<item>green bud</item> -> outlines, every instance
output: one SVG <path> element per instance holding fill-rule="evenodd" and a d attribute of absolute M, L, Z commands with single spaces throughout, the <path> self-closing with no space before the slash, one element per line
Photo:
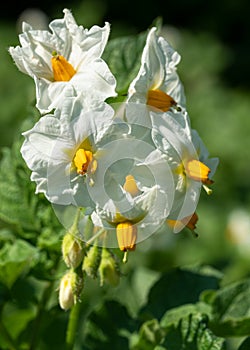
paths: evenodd
<path fill-rule="evenodd" d="M 59 290 L 59 304 L 62 309 L 67 310 L 69 309 L 79 300 L 80 294 L 83 288 L 83 280 L 77 273 L 72 270 L 70 270 L 61 278 Z"/>
<path fill-rule="evenodd" d="M 97 272 L 100 262 L 101 258 L 101 254 L 100 249 L 97 245 L 92 245 L 94 246 L 91 246 L 87 253 L 87 254 L 83 261 L 82 270 L 85 271 L 88 276 L 92 278 L 96 278 L 97 274 Z"/>
<path fill-rule="evenodd" d="M 107 249 L 106 248 L 102 248 L 102 252 L 100 266 L 99 265 L 100 281 L 100 285 L 103 286 L 103 284 L 107 282 L 108 283 L 113 286 L 117 286 L 119 284 L 120 278 L 120 274 L 119 267 L 114 255 Z"/>
<path fill-rule="evenodd" d="M 67 233 L 64 237 L 63 239 L 62 246 L 62 253 L 64 261 L 67 266 L 71 268 L 76 268 L 79 266 L 83 259 L 84 255 L 84 250 L 81 241 L 71 234 Z"/>

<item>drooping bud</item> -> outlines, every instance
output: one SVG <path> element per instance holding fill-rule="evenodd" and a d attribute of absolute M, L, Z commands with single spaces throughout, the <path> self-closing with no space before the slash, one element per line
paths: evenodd
<path fill-rule="evenodd" d="M 96 245 L 94 245 L 89 248 L 89 249 L 86 256 L 83 261 L 82 269 L 88 276 L 92 278 L 96 278 L 98 269 L 100 263 L 101 257 L 101 252 L 100 248 Z"/>
<path fill-rule="evenodd" d="M 102 248 L 101 260 L 99 268 L 100 278 L 100 284 L 102 287 L 104 283 L 108 283 L 113 286 L 117 286 L 119 284 L 120 278 L 120 274 L 119 267 L 114 255 L 106 248 Z"/>
<path fill-rule="evenodd" d="M 69 270 L 61 279 L 59 289 L 59 304 L 62 309 L 67 310 L 71 308 L 79 299 L 83 286 L 83 280 L 77 273 L 72 270 Z"/>
<path fill-rule="evenodd" d="M 73 235 L 70 233 L 66 233 L 66 234 L 63 239 L 62 246 L 62 253 L 64 261 L 67 266 L 71 268 L 77 268 L 83 260 L 85 252 L 81 241 Z"/>

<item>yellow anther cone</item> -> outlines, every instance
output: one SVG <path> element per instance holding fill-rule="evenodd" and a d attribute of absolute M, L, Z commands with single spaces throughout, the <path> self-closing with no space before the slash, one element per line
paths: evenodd
<path fill-rule="evenodd" d="M 174 99 L 170 96 L 164 92 L 160 90 L 150 90 L 148 91 L 147 104 L 160 110 L 164 112 L 168 111 L 171 107 L 176 106 L 176 103 Z"/>
<path fill-rule="evenodd" d="M 51 58 L 52 68 L 55 82 L 56 81 L 68 81 L 74 76 L 76 72 L 72 65 L 62 56 L 60 55 L 55 55 Z"/>

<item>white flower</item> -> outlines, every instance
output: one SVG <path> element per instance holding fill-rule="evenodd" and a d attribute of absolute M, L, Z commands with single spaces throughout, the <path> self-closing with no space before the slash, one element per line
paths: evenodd
<path fill-rule="evenodd" d="M 169 44 L 163 37 L 156 35 L 157 28 L 153 27 L 149 32 L 145 46 L 142 55 L 141 62 L 141 66 L 137 76 L 132 82 L 129 88 L 128 102 L 138 102 L 152 106 L 164 112 L 177 105 L 185 106 L 185 97 L 182 84 L 176 71 L 176 67 L 180 60 L 180 56 Z"/>
<path fill-rule="evenodd" d="M 108 234 L 105 237 L 105 245 L 111 247 L 117 247 L 117 240 L 121 251 L 134 250 L 136 243 L 144 240 L 154 233 L 162 226 L 169 214 L 173 203 L 175 192 L 175 188 L 172 174 L 165 157 L 162 153 L 141 141 L 126 138 L 119 140 L 120 148 L 115 148 L 121 161 L 108 162 L 111 166 L 105 171 L 106 177 L 106 181 L 100 181 L 97 177 L 104 173 L 103 169 L 99 169 L 95 179 L 96 183 L 103 182 L 105 191 L 97 192 L 100 186 L 93 187 L 91 191 L 96 191 L 94 197 L 97 205 L 92 217 L 95 226 L 104 228 Z M 109 153 L 112 158 L 115 153 Z"/>
<path fill-rule="evenodd" d="M 129 250 L 134 250 L 137 243 L 146 239 L 157 231 L 163 224 L 168 210 L 166 200 L 165 194 L 161 193 L 159 186 L 156 185 L 151 188 L 149 188 L 133 197 L 130 193 L 124 191 L 124 196 L 120 201 L 116 201 L 109 199 L 106 203 L 103 208 L 97 207 L 91 216 L 93 222 L 96 227 L 100 227 L 106 231 L 105 240 L 105 245 L 108 247 L 115 247 L 119 246 L 120 250 L 125 252 Z"/>
<path fill-rule="evenodd" d="M 103 146 L 102 151 L 105 155 L 105 162 L 99 162 L 98 171 L 93 175 L 93 179 L 96 186 L 90 188 L 91 197 L 96 204 L 96 208 L 92 216 L 95 225 L 103 228 L 108 231 L 105 242 L 109 247 L 113 247 L 117 246 L 116 235 L 111 233 L 119 231 L 128 233 L 121 234 L 122 237 L 127 236 L 131 238 L 134 243 L 131 246 L 133 248 L 135 243 L 145 239 L 157 231 L 166 220 L 173 208 L 175 193 L 175 185 L 173 172 L 168 162 L 168 157 L 158 149 L 151 136 L 151 128 L 141 122 L 146 118 L 142 115 L 145 110 L 141 104 L 130 103 L 116 108 L 117 114 L 120 118 L 121 122 L 116 124 L 117 130 L 122 129 L 127 132 L 121 133 L 120 138 L 112 139 Z M 136 115 L 137 110 L 141 124 L 126 123 L 124 120 L 133 120 Z M 125 250 L 124 245 L 120 241 L 119 245 Z M 126 124 L 129 129 L 126 131 Z M 128 251 L 130 244 L 128 243 Z"/>
<path fill-rule="evenodd" d="M 209 190 L 207 186 L 213 183 L 210 177 L 215 172 L 218 162 L 217 158 L 208 159 L 208 152 L 196 131 L 185 129 L 179 124 L 175 118 L 175 114 L 170 111 L 162 114 L 160 118 L 158 114 L 154 112 L 150 113 L 153 128 L 152 131 L 152 137 L 158 149 L 166 155 L 170 166 L 171 166 L 176 186 L 176 191 L 173 209 L 169 219 L 180 220 L 191 215 L 195 212 L 199 198 L 200 190 L 203 185 L 208 192 Z M 209 167 L 212 166 L 212 172 Z"/>
<path fill-rule="evenodd" d="M 36 123 L 32 129 L 23 133 L 25 140 L 21 148 L 22 155 L 28 166 L 32 171 L 31 180 L 37 182 L 36 193 L 43 192 L 50 202 L 57 204 L 66 205 L 72 204 L 81 207 L 94 206 L 88 192 L 87 186 L 92 184 L 92 176 L 98 167 L 98 157 L 101 157 L 99 145 L 101 141 L 112 122 L 114 112 L 110 106 L 104 103 L 100 104 L 93 111 L 85 110 L 82 101 L 69 93 L 61 110 L 57 109 L 54 115 L 47 115 L 43 117 Z"/>
<path fill-rule="evenodd" d="M 41 30 L 35 30 L 27 23 L 23 22 L 23 33 L 19 35 L 20 45 L 22 46 L 10 47 L 9 51 L 16 64 L 20 71 L 29 75 L 34 79 L 36 87 L 37 108 L 43 113 L 49 111 L 61 105 L 66 87 L 71 84 L 77 91 L 85 92 L 83 96 L 90 92 L 94 92 L 97 99 L 104 100 L 108 97 L 112 96 L 116 96 L 115 90 L 116 82 L 107 65 L 101 58 L 103 52 L 107 42 L 110 30 L 110 26 L 107 22 L 103 28 L 95 26 L 88 30 L 82 27 L 77 25 L 71 13 L 68 9 L 64 9 L 64 18 L 54 20 L 50 23 L 49 27 L 51 31 Z"/>

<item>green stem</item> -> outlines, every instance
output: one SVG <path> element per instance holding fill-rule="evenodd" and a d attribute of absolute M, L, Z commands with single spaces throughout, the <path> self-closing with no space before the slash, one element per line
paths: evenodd
<path fill-rule="evenodd" d="M 74 221 L 69 231 L 72 235 L 76 236 L 78 233 L 79 232 L 78 225 L 81 213 L 81 209 L 79 208 L 77 208 L 76 214 L 74 220 Z"/>
<path fill-rule="evenodd" d="M 105 233 L 105 229 L 101 229 L 85 243 L 87 244 L 85 245 L 88 245 L 92 243 L 94 241 L 100 236 L 104 233 Z"/>
<path fill-rule="evenodd" d="M 74 344 L 75 344 L 76 336 L 78 326 L 78 322 L 80 313 L 80 310 L 81 304 L 78 300 L 75 305 L 72 308 L 70 312 L 67 330 L 66 337 L 66 350 L 73 350 Z"/>
<path fill-rule="evenodd" d="M 85 226 L 84 227 L 84 240 L 87 240 L 91 238 L 93 232 L 93 228 L 94 226 L 92 221 L 90 217 L 89 217 L 86 222 Z"/>

